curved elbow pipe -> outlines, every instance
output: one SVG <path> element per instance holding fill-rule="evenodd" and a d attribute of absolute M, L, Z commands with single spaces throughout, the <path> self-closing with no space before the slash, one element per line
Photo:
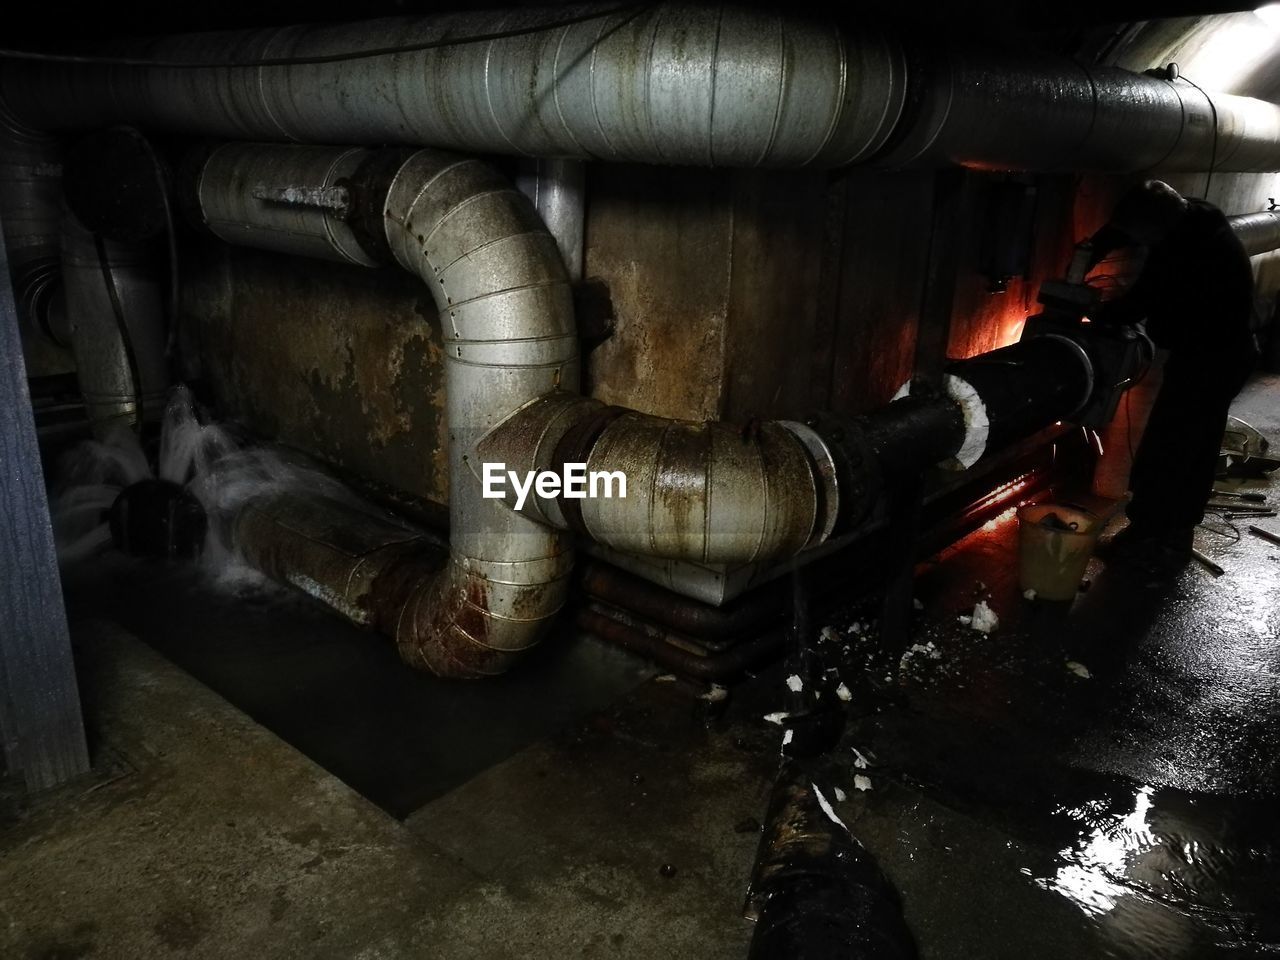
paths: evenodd
<path fill-rule="evenodd" d="M 629 553 L 706 563 L 777 561 L 825 539 L 834 527 L 838 485 L 830 451 L 814 431 L 801 423 L 762 422 L 742 428 L 719 422 L 700 423 L 672 420 L 603 405 L 595 400 L 557 392 L 521 409 L 478 445 L 482 462 L 507 464 L 518 473 L 550 471 L 563 475 L 566 464 L 584 464 L 587 474 L 609 475 L 615 484 L 624 476 L 626 496 L 590 496 L 580 499 L 540 495 L 533 487 L 524 510 L 547 525 L 579 531 L 597 542 Z"/>
<path fill-rule="evenodd" d="M 52 306 L 60 287 L 60 224 L 62 213 L 62 148 L 57 139 L 18 123 L 0 108 L 0 212 L 16 306 L 22 322 L 38 330 L 53 343 L 61 347 L 69 346 L 69 333 L 57 321 L 66 319 Z"/>
<path fill-rule="evenodd" d="M 113 53 L 163 62 L 159 66 L 17 62 L 0 64 L 1 107 L 31 127 L 86 128 L 114 121 L 205 136 L 319 143 L 391 143 L 429 145 L 473 152 L 717 167 L 830 168 L 870 161 L 893 167 L 956 163 L 988 169 L 1113 171 L 1180 170 L 1268 171 L 1280 168 L 1280 107 L 1262 100 L 1202 91 L 1190 84 L 1039 52 L 1031 55 L 950 45 L 921 50 L 908 61 L 902 41 L 865 28 L 843 32 L 835 23 L 726 6 L 691 7 L 669 2 L 611 10 L 585 5 L 538 10 L 490 11 L 173 36 L 117 48 Z M 449 37 L 490 36 L 494 39 L 449 45 Z M 400 50 L 395 55 L 357 56 L 370 50 Z"/>
<path fill-rule="evenodd" d="M 427 283 L 441 318 L 446 359 L 446 399 L 450 441 L 450 558 L 441 570 L 382 597 L 396 608 L 372 618 L 393 633 L 404 660 L 445 676 L 474 677 L 500 673 L 536 642 L 567 597 L 573 557 L 567 536 L 483 497 L 473 468 L 478 440 L 513 411 L 548 391 L 578 387 L 578 353 L 570 288 L 556 243 L 527 199 L 487 163 L 429 149 L 403 156 L 396 152 L 234 143 L 215 150 L 205 162 L 195 187 L 205 225 L 230 242 L 369 265 L 392 259 Z M 273 537 L 288 524 L 263 527 Z M 329 572 L 315 581 L 332 582 Z"/>

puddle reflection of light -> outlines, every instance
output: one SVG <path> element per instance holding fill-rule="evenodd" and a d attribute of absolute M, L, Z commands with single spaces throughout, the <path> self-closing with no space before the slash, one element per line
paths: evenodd
<path fill-rule="evenodd" d="M 1065 896 L 1089 916 L 1100 917 L 1112 911 L 1121 898 L 1135 891 L 1124 882 L 1129 868 L 1135 858 L 1155 846 L 1156 842 L 1147 827 L 1147 815 L 1151 807 L 1151 786 L 1143 786 L 1136 793 L 1134 811 L 1120 818 L 1109 816 L 1099 820 L 1096 812 L 1086 808 L 1066 811 L 1091 827 L 1077 844 L 1058 852 L 1063 862 L 1052 877 L 1036 879 L 1037 885 Z"/>

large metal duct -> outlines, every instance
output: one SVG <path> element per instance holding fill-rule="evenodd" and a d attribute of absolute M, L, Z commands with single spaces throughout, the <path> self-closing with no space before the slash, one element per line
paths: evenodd
<path fill-rule="evenodd" d="M 1280 210 L 1273 211 L 1269 210 L 1229 217 L 1227 219 L 1233 231 L 1241 242 L 1247 254 L 1252 257 L 1280 248 Z"/>
<path fill-rule="evenodd" d="M 1259 100 L 1201 91 L 1190 83 L 1078 63 L 1062 56 L 946 47 L 918 49 L 909 78 L 903 43 L 864 27 L 848 33 L 832 23 L 724 6 L 689 7 L 668 3 L 610 9 L 587 5 L 503 12 L 491 11 L 177 36 L 118 46 L 108 54 L 158 66 L 9 61 L 0 72 L 0 107 L 32 127 L 87 128 L 114 122 L 220 137 L 323 143 L 396 143 L 528 156 L 734 167 L 834 167 L 871 160 L 890 166 L 958 164 L 987 168 L 1042 170 L 1274 170 L 1280 168 L 1280 107 Z M 512 33 L 499 39 L 454 41 Z"/>
<path fill-rule="evenodd" d="M 398 152 L 236 144 L 219 147 L 206 161 L 195 188 L 210 229 L 229 241 L 311 256 L 322 255 L 358 263 L 378 262 L 352 250 L 380 250 L 427 283 L 440 314 L 445 343 L 447 410 L 450 433 L 450 561 L 441 571 L 396 594 L 395 638 L 406 661 L 442 675 L 470 677 L 499 673 L 535 642 L 567 596 L 573 556 L 568 537 L 484 497 L 473 469 L 477 441 L 514 410 L 555 389 L 577 390 L 579 371 L 571 292 L 557 246 L 527 199 L 486 163 L 426 149 L 404 159 Z M 343 170 L 354 175 L 347 198 L 354 212 L 340 216 L 329 189 Z M 289 536 L 290 524 L 275 524 L 280 536 Z M 271 513 L 271 505 L 255 504 L 258 514 Z"/>
<path fill-rule="evenodd" d="M 162 287 L 154 255 L 143 245 L 127 244 L 96 237 L 68 211 L 63 217 L 61 268 L 72 350 L 76 360 L 77 375 L 88 418 L 96 435 L 101 437 L 115 429 L 134 426 L 140 421 L 157 421 L 163 416 L 169 380 Z"/>
<path fill-rule="evenodd" d="M 947 162 L 988 169 L 1056 171 L 1267 171 L 1280 169 L 1280 106 L 1255 99 L 1203 91 L 1187 82 L 1094 65 L 1044 53 L 1024 55 L 966 48 L 945 48 L 916 59 L 923 75 L 916 77 L 921 93 L 895 135 L 894 144 L 878 161 L 889 166 L 934 166 Z"/>
<path fill-rule="evenodd" d="M 712 166 L 834 167 L 866 159 L 883 144 L 897 120 L 905 94 L 903 58 L 898 46 L 869 31 L 848 38 L 831 23 L 716 5 L 690 7 L 669 3 L 615 8 L 591 5 L 464 13 L 169 37 L 116 49 L 111 53 L 172 62 L 215 64 L 330 57 L 352 52 L 419 46 L 462 37 L 517 31 L 548 24 L 548 29 L 497 39 L 356 59 L 292 65 L 178 69 L 6 62 L 0 81 L 6 103 L 23 122 L 60 128 L 98 127 L 112 121 L 215 137 L 322 143 L 394 143 L 437 146 L 473 152 Z"/>

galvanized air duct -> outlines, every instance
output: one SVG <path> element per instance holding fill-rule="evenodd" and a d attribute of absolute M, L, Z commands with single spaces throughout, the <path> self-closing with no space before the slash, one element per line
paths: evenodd
<path fill-rule="evenodd" d="M 716 422 L 695 423 L 650 416 L 558 390 L 521 410 L 478 445 L 481 462 L 505 463 L 511 471 L 562 471 L 566 463 L 584 463 L 587 471 L 622 472 L 628 485 L 626 497 L 571 499 L 530 495 L 524 511 L 551 526 L 578 530 L 597 542 L 631 553 L 705 562 L 752 562 L 784 559 L 826 539 L 834 527 L 839 498 L 832 452 L 813 429 L 801 423 L 762 422 L 745 427 Z"/>
<path fill-rule="evenodd" d="M 729 167 L 833 167 L 872 160 L 890 166 L 960 163 L 983 168 L 1047 170 L 1272 170 L 1280 168 L 1280 106 L 1248 98 L 1200 92 L 1194 85 L 1054 56 L 940 47 L 916 50 L 909 79 L 903 43 L 863 27 L 851 34 L 830 23 L 726 6 L 692 7 L 663 3 L 619 8 L 580 5 L 536 10 L 488 11 L 168 37 L 114 48 L 111 55 L 165 63 L 209 64 L 191 68 L 6 61 L 0 74 L 0 103 L 24 124 L 57 128 L 95 127 L 114 122 L 221 137 L 324 143 L 397 143 L 548 158 L 573 158 Z M 532 29 L 514 36 L 414 50 L 425 44 Z M 353 59 L 342 55 L 377 50 L 401 51 Z"/>
<path fill-rule="evenodd" d="M 578 355 L 570 288 L 557 246 L 527 199 L 486 163 L 426 149 L 404 158 L 395 152 L 231 143 L 212 152 L 196 183 L 197 200 L 211 230 L 228 241 L 294 253 L 372 264 L 379 250 L 426 281 L 439 310 L 445 342 L 447 411 L 449 425 L 451 557 L 444 569 L 396 595 L 395 637 L 405 660 L 443 675 L 472 677 L 499 673 L 535 642 L 567 596 L 573 556 L 567 537 L 482 496 L 474 468 L 477 441 L 514 410 L 554 389 L 578 389 Z M 290 524 L 276 524 L 280 536 L 289 537 Z"/>
<path fill-rule="evenodd" d="M 63 216 L 61 268 L 70 338 L 86 412 L 95 433 L 100 437 L 121 426 L 132 427 L 140 420 L 160 420 L 164 410 L 169 375 L 165 353 L 166 340 L 162 290 L 154 255 L 143 245 L 132 245 L 96 237 L 68 212 Z"/>
<path fill-rule="evenodd" d="M 934 49 L 921 58 L 920 97 L 895 133 L 893 145 L 878 161 L 888 166 L 934 166 L 950 162 L 979 168 L 1051 171 L 1267 171 L 1280 169 L 1280 106 L 1251 98 L 1205 92 L 1188 82 L 1129 72 L 1115 67 L 1083 64 L 1068 58 L 1042 53 L 1024 55 L 967 48 Z"/>
<path fill-rule="evenodd" d="M 1259 212 L 1228 217 L 1228 221 L 1233 231 L 1241 242 L 1247 254 L 1252 257 L 1275 250 L 1280 247 L 1280 210 L 1272 211 L 1268 210 Z"/>
<path fill-rule="evenodd" d="M 866 159 L 884 143 L 898 117 L 906 91 L 900 48 L 869 30 L 848 38 L 831 23 L 719 5 L 693 7 L 662 3 L 612 8 L 598 5 L 476 12 L 168 37 L 115 49 L 114 54 L 179 62 L 218 63 L 323 57 L 550 25 L 549 29 L 496 39 L 374 57 L 285 66 L 180 69 L 6 62 L 0 79 L 4 100 L 24 122 L 61 128 L 97 127 L 114 121 L 214 137 L 321 143 L 396 143 L 439 146 L 471 152 L 711 166 L 833 167 Z"/>

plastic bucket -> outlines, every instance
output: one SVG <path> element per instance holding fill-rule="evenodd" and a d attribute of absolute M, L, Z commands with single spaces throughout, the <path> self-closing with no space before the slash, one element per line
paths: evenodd
<path fill-rule="evenodd" d="M 1084 510 L 1056 504 L 1044 503 L 1020 507 L 1017 512 L 1019 523 L 1019 582 L 1024 591 L 1033 590 L 1038 598 L 1050 600 L 1070 600 L 1074 598 L 1103 525 L 1097 515 Z M 1076 530 L 1060 530 L 1041 522 L 1050 514 L 1055 514 L 1063 523 L 1076 525 Z"/>

